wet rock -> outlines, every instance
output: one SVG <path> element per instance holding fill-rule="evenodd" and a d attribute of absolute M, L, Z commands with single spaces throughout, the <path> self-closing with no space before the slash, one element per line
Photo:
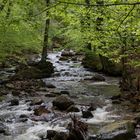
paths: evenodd
<path fill-rule="evenodd" d="M 65 56 L 61 56 L 59 60 L 61 61 L 65 61 L 69 60 L 69 58 Z"/>
<path fill-rule="evenodd" d="M 49 139 L 49 140 L 53 138 L 57 133 L 55 130 L 47 130 L 47 139 Z"/>
<path fill-rule="evenodd" d="M 7 89 L 3 88 L 0 88 L 0 96 L 6 95 L 10 93 Z"/>
<path fill-rule="evenodd" d="M 120 62 L 118 63 L 112 61 L 107 57 L 100 55 L 100 59 L 103 67 L 102 71 L 107 74 L 111 76 L 121 76 L 122 74 L 122 64 Z"/>
<path fill-rule="evenodd" d="M 97 74 L 95 74 L 91 79 L 91 80 L 96 81 L 105 81 L 105 77 L 101 75 Z"/>
<path fill-rule="evenodd" d="M 36 62 L 30 65 L 24 65 L 26 64 L 21 65 L 18 69 L 17 67 L 16 73 L 12 78 L 11 76 L 11 80 L 16 80 L 31 79 L 37 79 L 42 78 L 49 77 L 53 74 L 51 73 L 54 73 L 54 68 L 51 62 L 47 61 L 39 61 L 41 62 Z"/>
<path fill-rule="evenodd" d="M 30 119 L 34 121 L 43 121 L 48 122 L 53 121 L 51 120 L 55 117 L 54 114 L 50 113 L 46 114 L 48 113 L 43 113 L 42 115 L 38 116 L 34 116 Z"/>
<path fill-rule="evenodd" d="M 53 140 L 67 140 L 67 136 L 68 138 L 67 133 L 63 132 L 57 132 L 55 136 L 54 135 Z"/>
<path fill-rule="evenodd" d="M 67 112 L 79 112 L 80 110 L 76 107 L 74 105 L 70 106 L 67 110 Z"/>
<path fill-rule="evenodd" d="M 87 110 L 86 111 L 82 111 L 82 117 L 85 118 L 92 118 L 93 117 L 93 113 L 92 115 L 91 111 Z"/>
<path fill-rule="evenodd" d="M 7 130 L 5 125 L 1 123 L 0 124 L 0 133 L 5 133 L 6 131 Z"/>
<path fill-rule="evenodd" d="M 56 88 L 53 84 L 49 83 L 46 83 L 46 87 L 49 88 Z"/>
<path fill-rule="evenodd" d="M 98 139 L 103 140 L 129 140 L 135 137 L 135 129 L 134 129 L 135 127 L 134 122 L 127 120 L 123 120 L 119 122 L 116 122 L 109 124 L 106 126 L 105 126 L 99 131 L 100 135 L 98 138 Z"/>
<path fill-rule="evenodd" d="M 13 83 L 7 83 L 5 86 L 10 89 L 14 89 L 15 87 Z"/>
<path fill-rule="evenodd" d="M 26 110 L 31 111 L 32 111 L 32 108 L 30 107 Z"/>
<path fill-rule="evenodd" d="M 33 79 L 29 79 L 27 80 L 22 80 L 12 81 L 8 81 L 10 82 L 6 84 L 6 88 L 11 89 L 13 90 L 11 91 L 17 91 L 15 92 L 20 91 L 18 92 L 24 91 L 28 93 L 36 93 L 34 92 L 41 89 L 39 88 L 44 88 L 45 87 L 45 83 L 41 80 Z"/>
<path fill-rule="evenodd" d="M 34 67 L 27 66 L 26 68 L 22 69 L 19 71 L 17 71 L 15 75 L 11 77 L 11 80 L 22 80 L 25 79 L 23 80 L 28 79 L 34 79 L 43 78 L 41 72 L 42 71 Z"/>
<path fill-rule="evenodd" d="M 122 67 L 121 63 L 117 63 L 112 61 L 108 58 L 104 56 L 102 56 L 94 52 L 89 52 L 85 54 L 85 58 L 82 61 L 82 63 L 85 68 L 89 68 L 95 71 L 101 72 L 99 71 L 101 71 L 111 76 L 121 76 L 122 74 Z"/>
<path fill-rule="evenodd" d="M 113 99 L 112 104 L 120 104 L 122 102 L 118 100 L 114 100 Z"/>
<path fill-rule="evenodd" d="M 51 93 L 47 93 L 49 94 L 45 94 L 45 97 L 56 97 L 58 95 Z"/>
<path fill-rule="evenodd" d="M 52 113 L 46 108 L 44 107 L 46 106 L 41 106 L 35 109 L 34 110 L 34 115 L 39 116 L 43 115 L 41 114 L 45 114 Z"/>
<path fill-rule="evenodd" d="M 21 118 L 27 118 L 29 117 L 25 114 L 22 114 L 18 117 Z"/>
<path fill-rule="evenodd" d="M 58 77 L 62 75 L 58 72 L 57 72 L 53 74 L 54 77 Z"/>
<path fill-rule="evenodd" d="M 69 95 L 70 94 L 69 91 L 67 91 L 63 90 L 65 91 L 60 91 L 60 94 L 63 95 Z"/>
<path fill-rule="evenodd" d="M 12 93 L 13 96 L 17 96 L 21 95 L 21 92 L 17 90 L 13 90 Z"/>
<path fill-rule="evenodd" d="M 96 110 L 97 106 L 92 103 L 91 103 L 88 109 L 88 111 L 92 111 Z"/>
<path fill-rule="evenodd" d="M 40 98 L 34 98 L 31 103 L 30 105 L 39 105 L 43 103 L 44 101 Z"/>
<path fill-rule="evenodd" d="M 101 71 L 102 69 L 102 65 L 99 55 L 98 55 L 94 53 L 86 53 L 84 59 L 82 60 L 82 64 L 85 68 L 89 68 L 96 71 Z"/>
<path fill-rule="evenodd" d="M 121 95 L 118 95 L 111 97 L 111 100 L 117 100 L 121 98 Z"/>
<path fill-rule="evenodd" d="M 66 76 L 71 76 L 71 73 L 66 71 L 66 73 L 65 71 L 63 75 Z"/>
<path fill-rule="evenodd" d="M 72 57 L 70 56 L 75 56 L 75 52 L 74 52 L 71 50 L 64 50 L 61 54 L 61 56 Z"/>
<path fill-rule="evenodd" d="M 10 106 L 14 106 L 19 105 L 19 100 L 17 99 L 12 99 L 10 102 Z"/>
<path fill-rule="evenodd" d="M 19 118 L 19 122 L 24 122 L 28 121 L 28 118 Z"/>
<path fill-rule="evenodd" d="M 77 61 L 77 57 L 74 57 L 70 60 L 74 61 Z"/>
<path fill-rule="evenodd" d="M 72 105 L 75 103 L 70 99 L 65 96 L 60 96 L 58 97 L 54 100 L 53 100 L 52 104 L 53 102 L 53 106 L 58 108 L 58 109 L 63 111 L 67 109 Z"/>

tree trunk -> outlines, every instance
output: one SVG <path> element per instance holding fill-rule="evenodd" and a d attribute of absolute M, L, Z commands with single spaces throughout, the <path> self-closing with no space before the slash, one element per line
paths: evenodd
<path fill-rule="evenodd" d="M 47 11 L 46 14 L 47 20 L 46 18 L 45 26 L 44 39 L 43 47 L 42 52 L 42 56 L 41 61 L 46 61 L 47 56 L 47 52 L 49 44 L 48 42 L 49 36 L 49 31 L 50 19 L 48 18 L 49 14 L 49 11 Z M 50 3 L 50 0 L 45 0 L 46 2 L 46 7 L 49 7 Z"/>
<path fill-rule="evenodd" d="M 90 16 L 88 12 L 87 13 L 86 18 L 86 22 L 88 27 L 87 27 L 89 31 L 90 29 Z M 92 47 L 90 41 L 87 43 L 86 42 L 86 47 L 88 50 L 92 50 Z M 90 0 L 85 0 L 86 6 L 87 4 L 87 9 L 91 8 L 90 7 Z"/>

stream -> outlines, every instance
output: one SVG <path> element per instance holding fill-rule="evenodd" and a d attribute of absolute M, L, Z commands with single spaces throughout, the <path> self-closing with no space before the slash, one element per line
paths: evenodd
<path fill-rule="evenodd" d="M 45 139 L 47 134 L 47 130 L 52 130 L 64 132 L 68 131 L 66 127 L 70 121 L 69 115 L 74 115 L 78 117 L 82 121 L 88 124 L 89 128 L 89 132 L 90 140 L 96 139 L 96 136 L 100 134 L 101 135 L 108 132 L 104 132 L 103 128 L 107 128 L 113 124 L 112 129 L 117 126 L 121 124 L 125 124 L 126 118 L 129 114 L 124 113 L 123 108 L 119 105 L 113 105 L 110 97 L 120 94 L 119 87 L 119 78 L 111 77 L 99 74 L 105 77 L 105 81 L 96 81 L 89 80 L 95 75 L 99 73 L 90 71 L 84 68 L 83 67 L 78 59 L 73 61 L 71 60 L 60 61 L 61 52 L 52 52 L 54 53 L 49 53 L 48 58 L 53 64 L 55 67 L 55 72 L 51 78 L 47 78 L 42 80 L 47 84 L 52 84 L 57 88 L 48 89 L 45 91 L 41 91 L 38 93 L 40 98 L 42 98 L 44 101 L 43 105 L 47 106 L 47 108 L 52 108 L 52 102 L 55 97 L 47 97 L 43 95 L 55 93 L 62 91 L 67 91 L 69 94 L 69 98 L 75 102 L 77 108 L 79 108 L 80 112 L 72 113 L 68 113 L 56 111 L 59 115 L 54 115 L 53 112 L 48 115 L 50 116 L 42 116 L 38 117 L 33 115 L 34 111 L 33 110 L 34 106 L 30 106 L 30 100 L 35 97 L 18 97 L 19 105 L 15 106 L 9 106 L 9 99 L 13 98 L 13 95 L 9 94 L 6 95 L 6 99 L 0 103 L 0 132 L 3 124 L 7 131 L 3 134 L 0 134 L 0 140 L 40 140 Z M 90 104 L 94 104 L 96 108 L 93 112 L 92 110 L 93 118 L 82 118 L 82 110 L 86 110 Z M 104 139 L 106 139 L 110 136 L 103 135 Z M 23 119 L 21 115 L 27 116 Z M 111 135 L 115 135 L 116 131 Z M 122 129 L 125 131 L 127 129 Z"/>

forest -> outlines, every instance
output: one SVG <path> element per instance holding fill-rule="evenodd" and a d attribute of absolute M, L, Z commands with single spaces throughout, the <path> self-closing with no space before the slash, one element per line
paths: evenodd
<path fill-rule="evenodd" d="M 0 139 L 4 140 L 140 140 L 140 46 L 140 0 L 40 0 L 0 0 Z"/>

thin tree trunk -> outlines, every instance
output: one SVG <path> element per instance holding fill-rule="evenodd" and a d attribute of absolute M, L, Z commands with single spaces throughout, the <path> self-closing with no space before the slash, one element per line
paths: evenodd
<path fill-rule="evenodd" d="M 47 20 L 46 18 L 45 26 L 44 39 L 43 47 L 42 52 L 42 56 L 41 61 L 46 61 L 47 56 L 47 52 L 49 44 L 48 42 L 49 38 L 49 31 L 50 19 L 48 18 L 49 14 L 49 11 L 47 11 L 46 14 Z M 50 0 L 46 0 L 46 7 L 49 7 L 50 3 Z"/>
<path fill-rule="evenodd" d="M 86 23 L 87 21 L 88 30 L 90 30 L 90 16 L 88 12 L 87 11 L 86 19 L 87 17 L 86 21 L 87 19 Z M 92 47 L 90 42 L 89 42 L 87 43 L 86 44 L 86 48 L 90 50 L 92 50 L 92 48 L 90 47 Z M 89 9 L 90 7 L 90 0 L 85 0 L 86 6 L 87 4 L 87 9 L 91 10 Z"/>

